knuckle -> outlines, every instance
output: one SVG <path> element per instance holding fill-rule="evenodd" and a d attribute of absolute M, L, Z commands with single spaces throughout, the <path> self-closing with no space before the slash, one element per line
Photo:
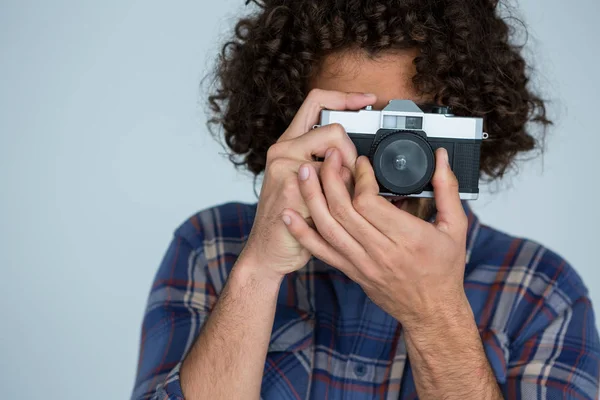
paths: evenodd
<path fill-rule="evenodd" d="M 358 195 L 352 200 L 352 204 L 354 208 L 358 213 L 363 214 L 367 211 L 369 206 L 368 203 L 369 203 L 368 198 L 363 195 Z"/>
<path fill-rule="evenodd" d="M 272 159 L 269 165 L 269 167 L 276 168 L 281 168 L 286 164 L 286 160 L 284 158 L 278 157 L 280 158 L 276 158 Z"/>
<path fill-rule="evenodd" d="M 309 190 L 311 189 L 307 190 L 302 194 L 302 195 L 306 203 L 312 203 L 316 200 L 319 193 L 314 190 Z"/>
<path fill-rule="evenodd" d="M 279 158 L 275 158 L 268 163 L 266 169 L 266 173 L 268 177 L 275 178 L 281 175 L 281 174 L 284 169 L 286 164 L 287 164 L 285 159 Z"/>
<path fill-rule="evenodd" d="M 334 140 L 339 141 L 344 141 L 347 139 L 347 135 L 345 129 L 341 124 L 336 122 L 331 124 L 331 130 L 334 137 Z"/>
<path fill-rule="evenodd" d="M 329 205 L 330 214 L 338 221 L 343 222 L 341 221 L 346 221 L 348 218 L 348 212 L 346 208 L 342 205 L 338 203 L 333 204 Z"/>
<path fill-rule="evenodd" d="M 278 157 L 281 152 L 280 153 L 281 145 L 278 143 L 274 143 L 276 144 L 271 145 L 267 151 L 266 159 L 268 164 L 274 161 Z"/>
<path fill-rule="evenodd" d="M 276 167 L 268 166 L 265 171 L 265 182 L 267 182 L 276 181 L 279 175 L 278 169 Z"/>
<path fill-rule="evenodd" d="M 373 265 L 365 265 L 362 269 L 362 273 L 366 279 L 370 282 L 374 282 L 378 280 L 378 272 L 376 267 L 375 269 Z"/>
<path fill-rule="evenodd" d="M 354 159 L 358 158 L 357 157 L 357 150 L 355 145 L 350 138 L 347 133 L 346 129 L 339 123 L 334 123 L 335 127 L 333 129 L 333 140 L 336 147 L 344 154 Z"/>
<path fill-rule="evenodd" d="M 324 239 L 335 247 L 337 247 L 337 242 L 334 228 L 333 227 L 329 225 L 319 230 L 319 232 L 323 238 Z"/>
<path fill-rule="evenodd" d="M 322 96 L 323 90 L 318 88 L 314 88 L 312 89 L 311 89 L 307 97 L 307 99 L 310 99 L 310 101 L 314 101 L 320 97 Z"/>
<path fill-rule="evenodd" d="M 445 180 L 444 175 L 443 177 L 441 173 L 435 173 L 432 178 L 432 184 L 439 186 L 439 185 L 444 184 Z"/>

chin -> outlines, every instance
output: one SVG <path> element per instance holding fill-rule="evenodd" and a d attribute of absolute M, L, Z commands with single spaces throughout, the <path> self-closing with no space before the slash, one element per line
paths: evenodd
<path fill-rule="evenodd" d="M 388 200 L 398 208 L 424 220 L 430 220 L 435 212 L 435 204 L 433 199 L 427 198 L 402 197 L 392 198 Z"/>

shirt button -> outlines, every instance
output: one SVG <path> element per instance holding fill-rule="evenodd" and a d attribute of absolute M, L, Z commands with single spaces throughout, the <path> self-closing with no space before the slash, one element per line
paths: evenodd
<path fill-rule="evenodd" d="M 355 374 L 359 377 L 361 377 L 365 375 L 367 371 L 366 365 L 362 363 L 358 363 L 354 368 L 354 370 Z"/>

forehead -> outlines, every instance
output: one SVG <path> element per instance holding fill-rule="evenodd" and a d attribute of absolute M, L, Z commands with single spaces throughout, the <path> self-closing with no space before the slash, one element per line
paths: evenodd
<path fill-rule="evenodd" d="M 310 88 L 316 88 L 348 92 L 354 92 L 373 93 L 377 95 L 378 100 L 373 109 L 382 109 L 391 99 L 409 99 L 418 103 L 422 100 L 416 93 L 412 84 L 412 79 L 416 72 L 413 62 L 418 53 L 417 49 L 387 51 L 378 55 L 374 58 L 368 57 L 363 51 L 345 51 L 329 55 L 323 59 L 321 64 L 311 79 Z"/>

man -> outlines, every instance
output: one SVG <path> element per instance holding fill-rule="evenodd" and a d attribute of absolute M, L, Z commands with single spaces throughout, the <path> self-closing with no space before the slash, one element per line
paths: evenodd
<path fill-rule="evenodd" d="M 498 17 L 494 1 L 383 0 L 378 2 L 323 0 L 268 0 L 253 15 L 238 22 L 235 39 L 224 47 L 217 70 L 219 86 L 210 99 L 215 124 L 221 125 L 234 162 L 265 178 L 257 205 L 230 203 L 199 212 L 179 227 L 155 278 L 143 326 L 137 381 L 132 398 L 207 399 L 404 398 L 448 399 L 549 398 L 593 399 L 598 397 L 600 347 L 588 291 L 574 270 L 561 257 L 535 242 L 506 235 L 481 224 L 466 204 L 460 203 L 456 179 L 448 165 L 446 152 L 438 149 L 433 182 L 435 201 L 414 198 L 391 202 L 378 195 L 378 185 L 368 159 L 357 156 L 356 149 L 339 124 L 312 129 L 322 109 L 355 110 L 368 106 L 381 110 L 392 98 L 452 106 L 455 114 L 482 117 L 490 137 L 482 147 L 481 173 L 499 179 L 519 152 L 531 150 L 537 143 L 528 130 L 531 122 L 548 125 L 543 101 L 530 91 L 524 60 L 509 42 L 507 25 Z"/>

